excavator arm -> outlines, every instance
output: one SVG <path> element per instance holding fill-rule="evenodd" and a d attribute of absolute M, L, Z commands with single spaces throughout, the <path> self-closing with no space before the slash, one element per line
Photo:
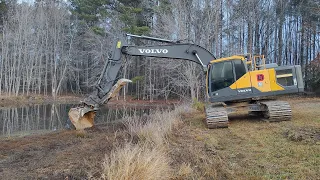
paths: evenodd
<path fill-rule="evenodd" d="M 94 126 L 94 118 L 96 112 L 102 104 L 106 103 L 119 92 L 122 87 L 131 81 L 127 79 L 118 79 L 120 70 L 123 64 L 122 55 L 152 57 L 176 59 L 180 59 L 194 62 L 200 65 L 205 72 L 207 69 L 207 65 L 215 58 L 209 51 L 202 47 L 194 44 L 182 44 L 169 40 L 145 36 L 129 35 L 128 36 L 150 40 L 165 43 L 160 45 L 136 46 L 130 46 L 118 41 L 112 52 L 112 56 L 106 61 L 100 76 L 95 86 L 95 90 L 86 98 L 82 101 L 82 105 L 78 107 L 70 109 L 69 113 L 69 118 L 76 128 L 78 130 Z"/>

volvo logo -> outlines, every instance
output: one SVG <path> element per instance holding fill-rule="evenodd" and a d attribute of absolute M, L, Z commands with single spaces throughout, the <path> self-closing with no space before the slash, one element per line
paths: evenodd
<path fill-rule="evenodd" d="M 238 92 L 241 93 L 251 92 L 251 89 L 239 89 Z"/>
<path fill-rule="evenodd" d="M 145 54 L 162 54 L 160 53 L 167 54 L 168 52 L 168 50 L 166 49 L 138 49 L 140 53 Z"/>

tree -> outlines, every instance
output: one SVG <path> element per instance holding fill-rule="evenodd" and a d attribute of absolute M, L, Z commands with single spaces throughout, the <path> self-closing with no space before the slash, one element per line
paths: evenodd
<path fill-rule="evenodd" d="M 110 9 L 112 10 L 113 5 L 113 1 L 109 0 L 70 0 L 71 4 L 71 10 L 72 14 L 78 18 L 86 23 L 95 33 L 99 34 L 103 34 L 104 32 L 104 28 L 100 26 L 106 19 L 106 18 L 108 14 L 108 10 Z"/>
<path fill-rule="evenodd" d="M 308 89 L 317 93 L 320 93 L 320 54 L 319 52 L 317 56 L 314 60 L 310 61 L 310 63 L 307 68 L 308 69 L 308 73 L 306 79 L 307 84 L 309 85 Z"/>
<path fill-rule="evenodd" d="M 8 3 L 4 0 L 0 0 L 0 32 L 2 32 L 2 27 L 7 14 L 8 8 Z"/>

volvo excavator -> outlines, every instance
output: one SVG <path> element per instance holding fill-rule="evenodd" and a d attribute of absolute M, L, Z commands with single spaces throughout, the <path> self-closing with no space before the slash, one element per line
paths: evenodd
<path fill-rule="evenodd" d="M 177 59 L 190 61 L 198 64 L 206 74 L 206 92 L 209 102 L 205 107 L 206 119 L 205 121 L 208 128 L 217 128 L 228 127 L 228 115 L 242 109 L 246 109 L 251 114 L 256 114 L 270 121 L 281 121 L 290 120 L 292 115 L 291 108 L 288 102 L 276 100 L 275 96 L 303 92 L 304 86 L 300 65 L 282 66 L 275 64 L 266 64 L 265 59 L 263 55 L 254 56 L 250 55 L 236 55 L 229 57 L 216 59 L 209 51 L 202 47 L 195 44 L 185 43 L 152 37 L 127 34 L 127 36 L 135 38 L 140 38 L 159 43 L 158 45 L 135 46 L 131 45 L 126 45 L 122 41 L 118 41 L 112 52 L 111 57 L 106 61 L 101 74 L 96 84 L 96 89 L 86 98 L 82 101 L 80 106 L 75 108 L 70 109 L 68 114 L 71 121 L 77 130 L 88 128 L 94 126 L 94 117 L 100 106 L 106 103 L 117 94 L 122 87 L 131 81 L 127 79 L 118 79 L 119 73 L 124 61 L 122 55 Z"/>

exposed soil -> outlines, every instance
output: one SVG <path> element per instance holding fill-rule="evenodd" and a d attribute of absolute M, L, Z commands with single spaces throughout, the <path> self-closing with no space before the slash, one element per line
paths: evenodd
<path fill-rule="evenodd" d="M 306 179 L 317 179 L 320 175 L 320 115 L 320 98 L 287 98 L 293 109 L 293 120 L 276 123 L 265 122 L 258 118 L 250 117 L 245 114 L 238 114 L 231 116 L 229 128 L 221 129 L 207 129 L 204 125 L 204 112 L 192 113 L 187 112 L 183 114 L 184 123 L 169 137 L 169 155 L 172 160 L 171 166 L 176 172 L 174 179 Z M 134 141 L 126 132 L 122 124 L 111 124 L 107 126 L 100 126 L 83 132 L 69 131 L 63 131 L 42 135 L 35 135 L 19 138 L 8 139 L 4 138 L 0 139 L 0 179 L 86 179 L 89 173 L 98 176 L 101 164 L 106 154 L 109 154 L 114 147 L 118 147 L 129 141 Z"/>
<path fill-rule="evenodd" d="M 320 129 L 312 127 L 307 127 L 301 128 L 301 127 L 299 128 L 295 128 L 286 130 L 284 133 L 284 137 L 285 137 L 292 141 L 299 142 L 313 143 L 317 143 L 320 142 Z"/>
<path fill-rule="evenodd" d="M 92 166 L 99 166 L 106 153 L 110 152 L 113 146 L 117 146 L 128 138 L 126 134 L 121 131 L 122 127 L 118 125 L 109 125 L 111 126 L 91 129 L 84 132 L 68 131 L 62 131 L 54 133 L 42 135 L 32 136 L 14 139 L 4 139 L 0 140 L 1 145 L 0 148 L 0 179 L 82 179 L 86 178 L 88 174 Z"/>

